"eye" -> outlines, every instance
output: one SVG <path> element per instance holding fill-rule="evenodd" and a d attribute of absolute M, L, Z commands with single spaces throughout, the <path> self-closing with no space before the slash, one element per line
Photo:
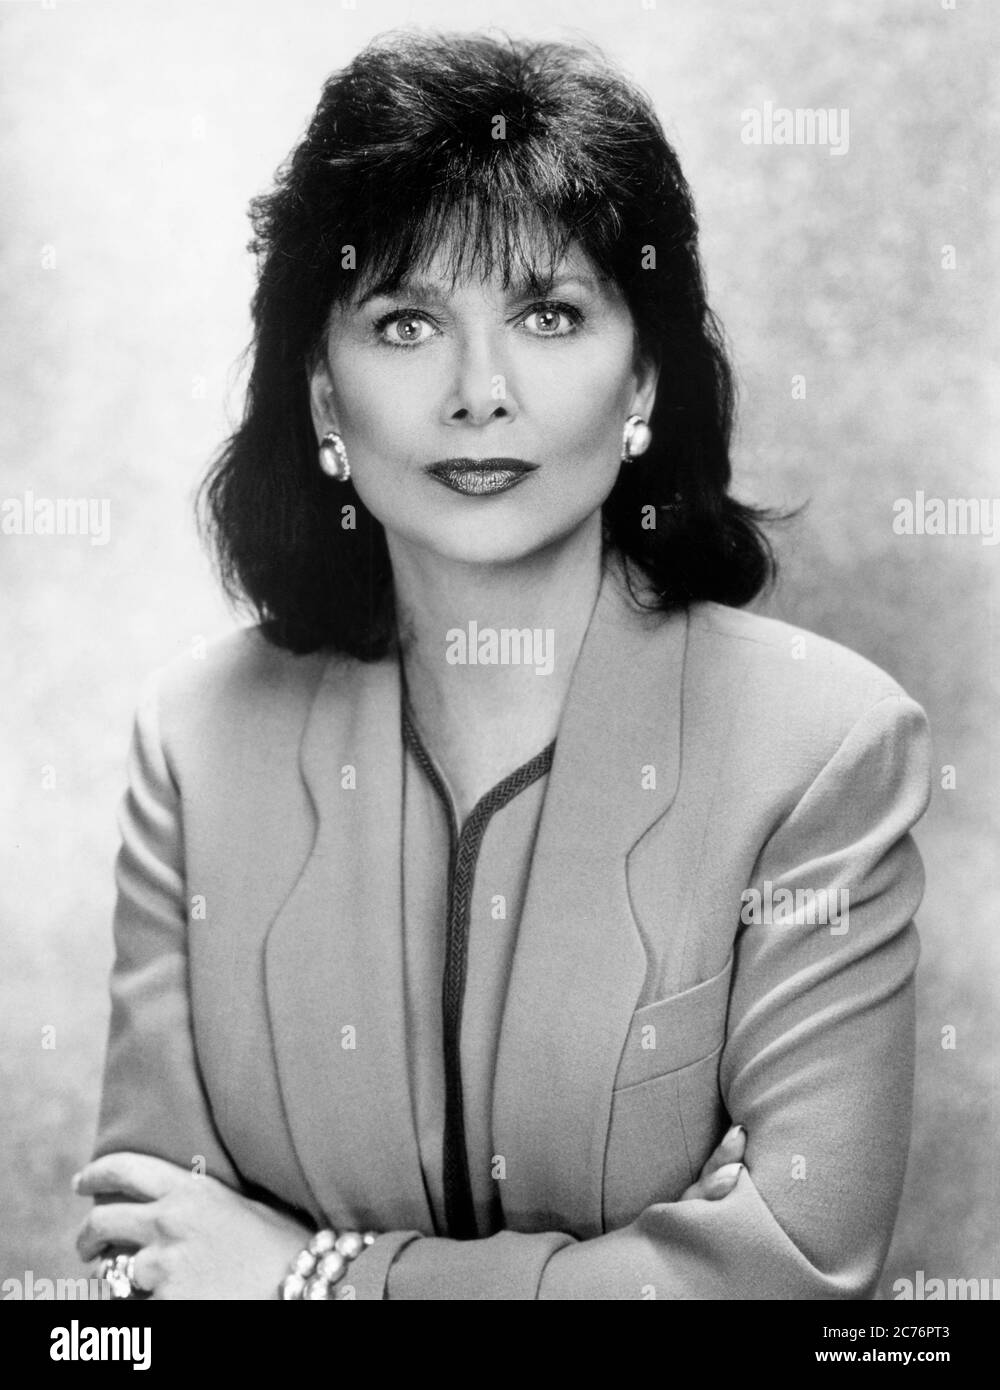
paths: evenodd
<path fill-rule="evenodd" d="M 419 345 L 437 335 L 437 331 L 424 315 L 417 311 L 409 310 L 396 310 L 381 317 L 373 325 L 382 342 L 393 347 L 406 348 Z"/>
<path fill-rule="evenodd" d="M 568 336 L 576 332 L 583 318 L 579 310 L 570 305 L 557 302 L 546 302 L 532 306 L 522 321 L 524 325 L 533 336 L 549 338 Z"/>

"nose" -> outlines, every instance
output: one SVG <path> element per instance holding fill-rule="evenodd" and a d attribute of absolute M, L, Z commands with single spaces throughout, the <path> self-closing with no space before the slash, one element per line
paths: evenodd
<path fill-rule="evenodd" d="M 519 412 L 502 352 L 490 333 L 485 332 L 456 344 L 456 358 L 452 380 L 444 404 L 445 423 L 483 426 L 494 421 L 513 420 Z"/>

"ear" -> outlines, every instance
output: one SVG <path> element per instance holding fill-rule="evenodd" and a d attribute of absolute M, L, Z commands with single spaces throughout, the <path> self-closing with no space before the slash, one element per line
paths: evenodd
<path fill-rule="evenodd" d="M 638 415 L 644 420 L 648 422 L 651 418 L 655 402 L 660 369 L 658 364 L 650 360 L 640 357 L 635 365 L 635 388 L 629 413 Z"/>
<path fill-rule="evenodd" d="M 307 369 L 311 415 L 318 443 L 327 432 L 337 431 L 337 421 L 334 403 L 334 390 L 325 348 L 317 350 L 312 366 Z"/>

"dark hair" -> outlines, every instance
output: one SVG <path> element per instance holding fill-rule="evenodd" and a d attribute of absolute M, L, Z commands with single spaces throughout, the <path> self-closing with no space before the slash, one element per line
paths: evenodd
<path fill-rule="evenodd" d="M 603 508 L 603 542 L 637 564 L 662 610 L 705 598 L 736 606 L 749 602 L 774 574 L 774 555 L 758 523 L 769 515 L 728 496 L 734 387 L 720 328 L 706 302 L 692 196 L 649 100 L 589 48 L 469 35 L 404 34 L 383 35 L 326 82 L 306 134 L 277 172 L 274 190 L 249 204 L 259 279 L 253 300 L 253 362 L 242 423 L 216 457 L 196 497 L 228 596 L 249 601 L 269 641 L 301 654 L 327 646 L 370 661 L 386 653 L 395 637 L 392 577 L 384 530 L 350 484 L 333 483 L 320 471 L 309 403 L 308 371 L 323 343 L 331 307 L 372 285 L 387 290 L 437 248 L 452 247 L 452 274 L 500 271 L 505 289 L 515 272 L 545 282 L 536 247 L 547 249 L 549 272 L 572 239 L 618 285 L 632 313 L 638 353 L 663 365 L 651 421 L 653 442 L 647 453 L 624 466 Z M 341 508 L 347 501 L 356 508 L 356 530 L 341 529 Z"/>

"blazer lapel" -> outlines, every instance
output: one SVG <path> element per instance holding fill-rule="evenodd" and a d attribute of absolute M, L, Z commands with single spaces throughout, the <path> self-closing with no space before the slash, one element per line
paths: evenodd
<path fill-rule="evenodd" d="M 576 665 L 558 734 L 526 892 L 500 1036 L 494 1088 L 493 1131 L 495 1150 L 505 1161 L 502 1201 L 507 1225 L 520 1230 L 566 1230 L 585 1237 L 602 1232 L 603 1165 L 616 1071 L 645 978 L 646 956 L 629 902 L 626 860 L 631 849 L 674 800 L 680 767 L 681 689 L 687 629 L 686 614 L 637 613 L 614 567 L 606 572 Z M 645 789 L 648 775 L 655 768 L 655 788 Z"/>
<path fill-rule="evenodd" d="M 402 770 L 399 674 L 395 660 L 365 663 L 332 656 L 320 682 L 303 735 L 299 763 L 315 807 L 318 822 L 313 850 L 296 884 L 271 927 L 266 946 L 266 985 L 279 1073 L 293 1144 L 320 1207 L 332 1221 L 433 1232 L 433 1222 L 422 1179 L 408 1075 L 404 1005 L 400 846 Z"/>

